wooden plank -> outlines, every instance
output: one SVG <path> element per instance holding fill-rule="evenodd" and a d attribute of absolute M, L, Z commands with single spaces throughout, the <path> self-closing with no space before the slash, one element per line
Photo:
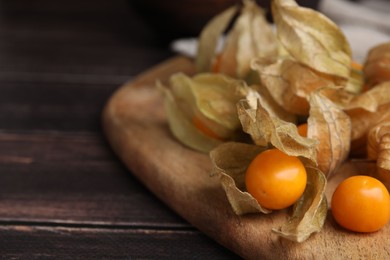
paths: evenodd
<path fill-rule="evenodd" d="M 100 128 L 100 115 L 107 98 L 117 87 L 117 85 L 97 84 L 84 84 L 41 82 L 26 82 L 22 83 L 8 82 L 3 82 L 0 86 L 1 91 L 0 100 L 0 129 L 24 130 L 35 129 L 77 131 L 98 131 Z"/>
<path fill-rule="evenodd" d="M 1 2 L 0 46 L 0 257 L 6 259 L 92 259 L 167 258 L 196 258 L 235 259 L 234 255 L 198 231 L 161 202 L 152 194 L 118 161 L 99 132 L 101 110 L 108 97 L 117 87 L 143 70 L 171 55 L 166 45 L 161 44 L 143 22 L 128 8 L 127 1 L 113 1 L 93 0 L 80 1 L 16 0 Z"/>
<path fill-rule="evenodd" d="M 14 13 L 18 12 L 25 13 L 37 12 L 48 13 L 46 12 L 52 13 L 56 15 L 59 13 L 81 12 L 84 13 L 111 14 L 126 13 L 127 1 L 125 0 L 106 1 L 98 0 L 85 0 L 81 2 L 77 0 L 73 0 L 61 1 L 54 2 L 49 0 L 36 0 L 32 2 L 28 0 L 14 0 L 10 1 L 5 1 L 2 5 L 8 12 L 12 12 Z"/>
<path fill-rule="evenodd" d="M 51 73 L 107 75 L 117 76 L 134 75 L 154 64 L 161 61 L 171 55 L 167 45 L 161 44 L 153 33 L 139 16 L 135 15 L 127 1 L 88 1 L 81 3 L 77 1 L 63 2 L 39 1 L 32 3 L 28 1 L 6 1 L 2 6 L 2 21 L 0 25 L 0 49 L 2 54 L 0 58 L 0 72 L 11 74 L 16 72 L 29 73 Z"/>
<path fill-rule="evenodd" d="M 57 74 L 63 75 L 72 74 L 81 75 L 85 74 L 90 75 L 96 75 L 98 79 L 103 75 L 114 77 L 123 76 L 132 76 L 137 74 L 143 70 L 165 59 L 171 55 L 168 49 L 157 49 L 150 47 L 137 47 L 129 45 L 125 42 L 114 44 L 112 46 L 81 44 L 68 45 L 65 43 L 37 42 L 28 45 L 16 42 L 4 36 L 3 40 L 0 44 L 0 48 L 4 50 L 0 59 L 1 77 L 9 76 L 16 72 L 27 73 L 34 73 Z M 32 41 L 28 37 L 23 41 Z M 15 76 L 14 80 L 19 79 Z"/>
<path fill-rule="evenodd" d="M 0 25 L 0 91 L 0 129 L 13 130 L 39 129 L 43 130 L 96 131 L 100 128 L 100 115 L 103 105 L 114 90 L 142 70 L 172 55 L 167 47 L 159 45 L 143 22 L 133 14 L 126 1 L 116 1 L 109 3 L 102 1 L 87 1 L 81 4 L 76 1 L 52 3 L 44 0 L 32 3 L 19 0 L 5 2 L 2 6 L 2 21 Z"/>
<path fill-rule="evenodd" d="M 51 223 L 67 223 L 93 225 L 142 226 L 189 227 L 188 223 L 179 217 L 146 190 L 122 165 L 112 153 L 100 134 L 80 133 L 45 132 L 37 133 L 22 133 L 0 132 L 0 221 Z"/>
<path fill-rule="evenodd" d="M 238 257 L 221 246 L 217 244 L 198 231 L 190 230 L 178 230 L 174 231 L 161 229 L 162 230 L 146 229 L 111 229 L 89 228 L 33 226 L 15 225 L 5 226 L 0 224 L 0 251 L 2 259 L 134 259 L 166 258 L 185 259 L 238 259 Z"/>

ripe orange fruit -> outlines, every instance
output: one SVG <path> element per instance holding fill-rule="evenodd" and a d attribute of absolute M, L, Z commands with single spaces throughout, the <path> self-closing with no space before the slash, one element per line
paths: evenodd
<path fill-rule="evenodd" d="M 360 175 L 361 176 L 353 176 L 348 178 L 339 184 L 332 197 L 331 204 L 331 211 L 337 223 L 346 229 L 357 232 L 373 232 L 378 230 L 387 224 L 390 218 L 390 198 L 389 193 L 383 183 L 373 177 Z"/>
<path fill-rule="evenodd" d="M 271 149 L 258 154 L 250 164 L 246 172 L 245 181 L 247 190 L 259 203 L 259 204 L 268 209 L 281 209 L 289 207 L 298 200 L 305 190 L 307 179 L 306 169 L 302 163 L 297 157 L 288 155 L 277 149 Z"/>

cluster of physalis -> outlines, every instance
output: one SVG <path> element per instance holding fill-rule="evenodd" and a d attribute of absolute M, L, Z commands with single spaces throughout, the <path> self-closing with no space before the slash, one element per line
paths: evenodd
<path fill-rule="evenodd" d="M 328 210 L 329 204 L 325 194 L 327 182 L 345 161 L 355 157 L 368 158 L 376 165 L 375 172 L 369 173 L 380 180 L 372 184 L 372 177 L 362 176 L 363 180 L 350 181 L 335 192 L 332 207 L 333 216 L 339 224 L 353 231 L 364 232 L 376 231 L 386 224 L 390 217 L 390 200 L 387 189 L 390 183 L 390 43 L 374 47 L 368 53 L 363 67 L 353 62 L 350 46 L 340 28 L 329 19 L 317 11 L 299 6 L 294 0 L 272 0 L 271 8 L 274 25 L 270 24 L 265 17 L 265 12 L 254 1 L 244 0 L 242 5 L 229 8 L 212 19 L 204 28 L 199 38 L 198 52 L 195 62 L 197 73 L 191 77 L 180 73 L 172 75 L 167 86 L 157 83 L 165 95 L 165 108 L 172 133 L 183 144 L 201 152 L 209 153 L 214 166 L 214 176 L 218 176 L 234 212 L 239 215 L 258 212 L 267 213 L 294 205 L 292 214 L 285 224 L 272 230 L 283 237 L 300 242 L 322 229 Z M 377 201 L 350 194 L 380 187 Z M 224 34 L 224 44 L 222 50 L 217 51 L 216 45 Z M 376 210 L 378 218 L 364 212 Z M 356 203 L 346 201 L 344 197 L 354 197 Z"/>

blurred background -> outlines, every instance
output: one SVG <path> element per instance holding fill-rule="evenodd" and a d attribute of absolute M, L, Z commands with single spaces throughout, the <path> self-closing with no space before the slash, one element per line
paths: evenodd
<path fill-rule="evenodd" d="M 366 51 L 374 45 L 390 40 L 390 19 L 388 15 L 390 12 L 390 0 L 298 0 L 297 3 L 302 6 L 312 8 L 318 10 L 327 16 L 340 26 L 349 40 L 354 53 L 354 59 L 363 63 Z M 148 0 L 129 0 L 129 2 L 136 12 L 156 34 L 162 42 L 168 43 L 175 39 L 180 38 L 197 37 L 204 25 L 215 15 L 233 4 L 240 4 L 241 0 L 204 0 L 200 1 L 192 0 L 187 0 L 183 1 L 177 0 L 166 1 Z M 270 1 L 262 0 L 257 0 L 257 2 L 266 12 L 268 20 L 272 21 L 270 9 Z M 193 53 L 194 46 L 185 47 L 180 46 L 179 51 L 184 49 L 193 49 L 189 52 Z"/>
<path fill-rule="evenodd" d="M 390 12 L 390 0 L 298 0 L 297 3 L 301 6 L 312 8 L 320 11 L 330 18 L 340 26 L 349 40 L 354 52 L 354 58 L 358 61 L 363 62 L 367 49 L 374 45 L 390 40 L 390 19 L 388 15 Z M 169 1 L 147 0 L 129 0 L 130 4 L 143 21 L 153 30 L 158 38 L 164 43 L 169 43 L 173 40 L 179 38 L 197 37 L 203 27 L 213 16 L 230 6 L 234 4 L 240 4 L 242 0 L 173 0 Z M 268 20 L 272 21 L 270 9 L 270 1 L 262 0 L 257 0 L 257 2 L 266 12 Z M 190 52 L 193 56 L 193 46 L 180 46 L 178 51 L 185 49 L 192 49 Z"/>
<path fill-rule="evenodd" d="M 189 37 L 197 36 L 202 28 L 213 16 L 234 4 L 241 4 L 242 0 L 171 0 L 167 1 L 151 0 L 129 0 L 129 2 L 145 20 L 160 36 L 167 40 L 177 37 Z M 318 6 L 319 0 L 301 0 L 298 1 L 300 5 L 316 9 Z M 270 0 L 257 0 L 257 3 L 266 10 L 269 19 L 271 19 L 270 12 Z"/>

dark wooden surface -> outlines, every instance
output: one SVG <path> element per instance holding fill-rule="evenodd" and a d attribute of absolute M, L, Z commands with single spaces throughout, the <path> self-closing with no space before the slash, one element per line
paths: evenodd
<path fill-rule="evenodd" d="M 102 259 L 175 258 L 221 259 L 238 258 L 234 254 L 219 245 L 193 227 L 162 203 L 139 182 L 122 164 L 110 149 L 101 130 L 101 111 L 106 101 L 117 88 L 144 70 L 174 55 L 169 49 L 130 7 L 127 1 L 102 1 L 1 0 L 0 5 L 0 259 Z"/>

